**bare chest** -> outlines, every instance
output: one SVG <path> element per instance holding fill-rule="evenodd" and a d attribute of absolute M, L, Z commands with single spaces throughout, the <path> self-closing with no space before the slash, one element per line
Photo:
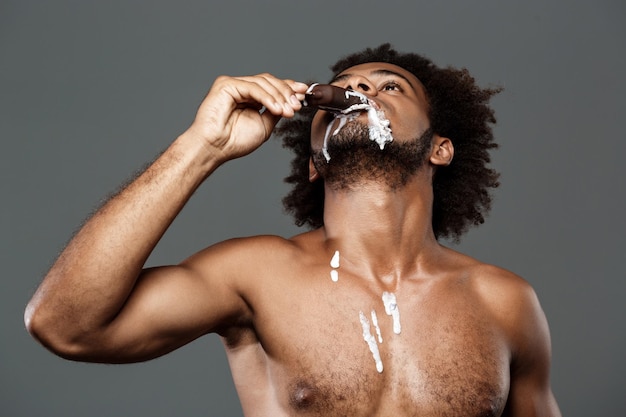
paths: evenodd
<path fill-rule="evenodd" d="M 284 297 L 274 298 L 272 308 L 264 312 L 257 325 L 260 341 L 268 359 L 262 366 L 266 367 L 280 408 L 288 411 L 287 415 L 363 416 L 382 415 L 413 416 L 499 416 L 505 406 L 508 389 L 508 353 L 496 327 L 465 297 L 453 297 L 449 300 L 429 299 L 426 295 L 410 291 L 375 294 L 349 288 L 345 291 L 325 286 L 313 292 L 293 290 Z"/>

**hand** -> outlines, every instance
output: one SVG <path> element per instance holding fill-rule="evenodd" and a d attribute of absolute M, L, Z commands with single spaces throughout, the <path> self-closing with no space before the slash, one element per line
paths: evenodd
<path fill-rule="evenodd" d="M 266 73 L 253 76 L 239 77 L 222 76 L 217 78 L 208 94 L 200 106 L 195 119 L 189 131 L 203 139 L 218 159 L 225 161 L 246 155 L 256 149 L 269 138 L 274 127 L 281 117 L 292 117 L 300 107 L 308 85 L 290 80 L 282 80 Z M 260 110 L 265 106 L 265 111 Z"/>

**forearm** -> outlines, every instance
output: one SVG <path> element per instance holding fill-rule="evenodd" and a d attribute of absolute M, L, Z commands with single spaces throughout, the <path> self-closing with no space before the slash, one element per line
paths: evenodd
<path fill-rule="evenodd" d="M 45 344 L 60 343 L 50 338 L 59 338 L 67 342 L 84 337 L 103 328 L 116 317 L 132 290 L 146 260 L 170 224 L 199 185 L 220 164 L 205 148 L 203 143 L 187 133 L 180 137 L 139 177 L 102 207 L 82 228 L 64 250 L 43 281 L 27 308 L 26 317 L 29 330 Z"/>
<path fill-rule="evenodd" d="M 161 316 L 161 323 L 151 323 L 163 308 L 185 310 L 185 315 L 206 316 L 202 302 L 192 310 L 176 305 L 179 300 L 192 298 L 206 286 L 184 267 L 167 269 L 165 274 L 147 275 L 137 282 L 144 263 L 173 220 L 196 189 L 221 162 L 247 155 L 263 144 L 281 117 L 292 117 L 299 107 L 308 86 L 289 80 L 281 80 L 268 74 L 245 77 L 218 77 L 200 106 L 191 127 L 172 144 L 144 173 L 101 208 L 83 227 L 62 253 L 45 278 L 27 308 L 25 318 L 28 330 L 45 345 L 60 355 L 75 358 L 86 358 L 95 350 L 108 355 L 117 356 L 116 350 L 137 344 L 150 344 L 156 339 L 163 339 L 162 329 L 167 327 L 169 333 L 181 331 L 182 338 L 197 336 L 198 329 L 206 327 L 201 317 L 190 324 L 163 324 L 167 320 Z M 143 349 L 153 353 L 163 346 Z M 181 296 L 169 298 L 173 290 Z M 175 346 L 174 341 L 162 345 Z"/>

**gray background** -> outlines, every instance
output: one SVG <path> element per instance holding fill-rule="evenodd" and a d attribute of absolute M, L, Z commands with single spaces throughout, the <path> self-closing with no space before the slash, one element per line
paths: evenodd
<path fill-rule="evenodd" d="M 622 1 L 436 1 L 281 2 L 229 1 L 5 1 L 0 2 L 0 170 L 2 181 L 0 312 L 0 416 L 236 416 L 241 414 L 219 339 L 207 336 L 165 357 L 144 364 L 114 366 L 72 363 L 56 358 L 33 341 L 22 328 L 23 307 L 50 264 L 75 229 L 95 206 L 188 126 L 196 108 L 218 74 L 244 75 L 266 71 L 300 80 L 329 78 L 328 65 L 346 53 L 390 40 L 399 50 L 422 52 L 441 65 L 466 66 L 482 85 L 499 84 L 507 89 L 493 101 L 500 122 L 495 130 L 502 148 L 494 154 L 494 164 L 504 174 L 492 213 L 486 225 L 469 233 L 459 250 L 517 272 L 534 284 L 551 325 L 553 340 L 553 387 L 565 416 L 626 415 L 626 387 L 624 282 L 625 214 L 623 174 L 626 74 L 626 7 Z M 252 155 L 224 166 L 198 192 L 173 225 L 149 261 L 151 265 L 176 262 L 207 245 L 234 236 L 268 233 L 290 236 L 298 231 L 282 212 L 280 200 L 288 188 L 281 182 L 288 170 L 289 155 L 274 140 Z"/>

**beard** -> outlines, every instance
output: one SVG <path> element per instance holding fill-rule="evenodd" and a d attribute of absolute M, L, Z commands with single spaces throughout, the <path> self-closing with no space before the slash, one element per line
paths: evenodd
<path fill-rule="evenodd" d="M 328 139 L 327 150 L 331 159 L 327 162 L 321 150 L 312 153 L 313 161 L 315 167 L 328 186 L 336 190 L 353 190 L 366 183 L 384 184 L 392 190 L 405 186 L 409 180 L 425 163 L 432 147 L 433 130 L 428 129 L 419 137 L 407 142 L 399 143 L 395 141 L 389 143 L 381 150 L 378 144 L 370 139 L 368 126 L 358 121 L 350 121 L 337 134 Z"/>

